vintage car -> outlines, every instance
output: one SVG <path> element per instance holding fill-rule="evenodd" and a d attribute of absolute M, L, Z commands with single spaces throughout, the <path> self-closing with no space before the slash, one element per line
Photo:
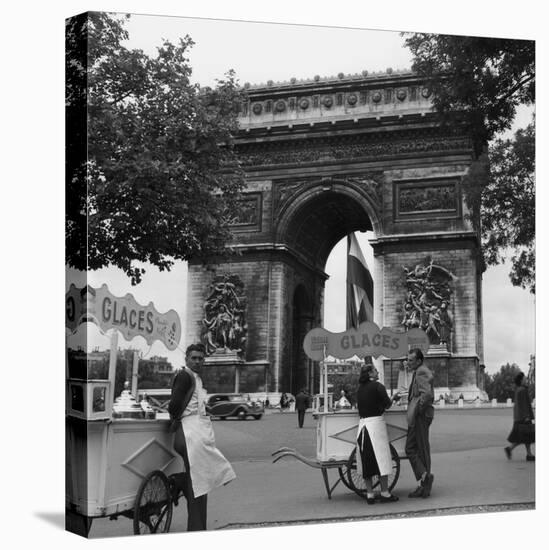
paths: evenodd
<path fill-rule="evenodd" d="M 234 417 L 244 419 L 250 416 L 257 420 L 261 419 L 264 412 L 264 406 L 259 401 L 252 401 L 242 394 L 230 393 L 212 394 L 208 399 L 206 406 L 207 413 L 214 417 L 224 420 L 228 417 Z"/>

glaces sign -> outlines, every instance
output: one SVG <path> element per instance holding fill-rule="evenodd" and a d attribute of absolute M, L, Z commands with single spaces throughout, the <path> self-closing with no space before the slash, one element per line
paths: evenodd
<path fill-rule="evenodd" d="M 125 339 L 130 340 L 136 336 L 142 336 L 150 346 L 155 340 L 159 340 L 165 344 L 168 349 L 175 350 L 181 338 L 181 324 L 177 311 L 171 310 L 161 315 L 151 302 L 146 306 L 141 306 L 130 293 L 122 297 L 115 297 L 109 290 L 106 284 L 97 289 L 87 285 L 81 289 L 77 288 L 72 284 L 66 295 L 66 327 L 74 333 L 82 322 L 92 322 L 99 326 L 104 332 L 112 328 L 119 331 Z"/>
<path fill-rule="evenodd" d="M 356 355 L 360 357 L 367 356 L 377 357 L 382 355 L 388 358 L 397 358 L 405 356 L 410 348 L 419 348 L 424 352 L 428 351 L 429 343 L 428 338 L 424 331 L 416 327 L 406 332 L 397 332 L 385 327 L 381 330 L 374 322 L 363 322 L 357 329 L 353 328 L 341 333 L 333 333 L 321 328 L 315 328 L 308 332 L 304 339 L 303 348 L 308 357 L 315 361 L 322 361 L 328 355 L 341 359 L 347 359 Z"/>

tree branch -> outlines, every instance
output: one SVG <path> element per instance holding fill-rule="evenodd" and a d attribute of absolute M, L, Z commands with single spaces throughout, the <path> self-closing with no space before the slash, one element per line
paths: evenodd
<path fill-rule="evenodd" d="M 535 75 L 530 75 L 520 82 L 515 85 L 507 94 L 498 98 L 497 101 L 503 101 L 510 98 L 513 95 L 531 80 L 535 79 Z"/>

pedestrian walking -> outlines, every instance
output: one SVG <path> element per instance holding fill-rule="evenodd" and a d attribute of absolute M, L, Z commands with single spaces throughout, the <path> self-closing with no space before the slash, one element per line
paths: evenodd
<path fill-rule="evenodd" d="M 186 470 L 177 477 L 177 489 L 181 489 L 187 501 L 188 520 L 187 531 L 207 530 L 207 494 L 215 488 L 228 483 L 236 477 L 231 465 L 216 447 L 212 424 L 205 407 L 206 393 L 199 375 L 204 362 L 205 348 L 203 344 L 191 344 L 186 351 L 186 367 L 177 373 L 173 382 L 170 402 L 168 408 L 170 416 L 170 431 L 175 433 L 174 448 L 182 457 Z"/>
<path fill-rule="evenodd" d="M 515 387 L 513 414 L 513 425 L 512 430 L 508 437 L 508 441 L 512 444 L 504 448 L 505 453 L 508 459 L 512 459 L 512 452 L 514 448 L 523 443 L 526 448 L 526 461 L 535 461 L 535 457 L 531 451 L 531 444 L 535 442 L 535 427 L 533 423 L 534 416 L 524 373 L 520 372 L 514 378 Z"/>
<path fill-rule="evenodd" d="M 303 427 L 306 410 L 310 407 L 310 398 L 305 387 L 296 395 L 295 402 L 295 406 L 297 411 L 298 419 L 298 427 L 301 428 Z"/>
<path fill-rule="evenodd" d="M 429 429 L 434 417 L 434 378 L 432 372 L 423 363 L 424 357 L 422 352 L 418 347 L 409 351 L 407 360 L 408 366 L 413 372 L 408 394 L 407 419 L 408 426 L 405 449 L 418 484 L 417 488 L 408 495 L 411 498 L 421 497 L 426 498 L 430 496 L 434 477 L 431 471 L 431 462 L 429 436 Z"/>
<path fill-rule="evenodd" d="M 392 471 L 392 460 L 388 437 L 387 429 L 383 414 L 385 410 L 391 406 L 393 402 L 400 398 L 397 393 L 393 398 L 389 397 L 384 386 L 378 381 L 379 373 L 373 364 L 368 364 L 362 367 L 359 379 L 359 387 L 357 393 L 357 405 L 360 418 L 357 435 L 357 471 L 364 478 L 366 487 L 366 499 L 368 504 L 375 504 L 376 500 L 373 490 L 373 476 L 379 476 L 381 489 L 378 502 L 384 503 L 398 501 L 398 497 L 390 493 L 388 489 L 388 476 Z"/>

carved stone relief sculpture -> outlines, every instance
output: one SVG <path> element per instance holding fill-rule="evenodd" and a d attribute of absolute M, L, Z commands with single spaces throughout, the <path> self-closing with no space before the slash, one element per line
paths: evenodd
<path fill-rule="evenodd" d="M 244 285 L 236 275 L 223 274 L 215 277 L 209 288 L 208 295 L 203 305 L 204 315 L 202 322 L 202 340 L 206 347 L 208 355 L 218 352 L 235 351 L 242 354 L 245 348 L 247 328 L 245 315 L 246 311 L 246 299 L 244 295 Z"/>
<path fill-rule="evenodd" d="M 405 275 L 405 282 L 407 294 L 403 309 L 403 317 L 401 323 L 407 331 L 412 328 L 420 328 L 425 331 L 429 338 L 431 345 L 443 345 L 450 351 L 451 337 L 453 330 L 453 321 L 451 313 L 452 299 L 452 284 L 456 278 L 452 273 L 443 267 L 435 264 L 431 258 L 427 257 L 423 262 L 410 269 L 403 267 Z"/>

